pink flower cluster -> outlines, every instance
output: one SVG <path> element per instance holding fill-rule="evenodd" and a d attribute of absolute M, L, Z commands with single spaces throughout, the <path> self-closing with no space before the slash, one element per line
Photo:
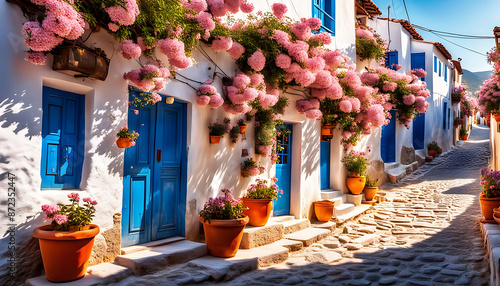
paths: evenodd
<path fill-rule="evenodd" d="M 210 11 L 214 17 L 223 17 L 229 12 L 234 14 L 240 11 L 244 13 L 251 13 L 254 9 L 254 5 L 246 0 L 206 0 L 206 2 Z"/>
<path fill-rule="evenodd" d="M 213 109 L 220 107 L 224 102 L 223 98 L 221 96 L 217 91 L 217 89 L 213 86 L 209 84 L 203 84 L 198 88 L 197 93 L 197 103 L 202 106 L 204 106 L 208 105 Z"/>
<path fill-rule="evenodd" d="M 157 45 L 161 52 L 167 56 L 169 60 L 170 65 L 182 69 L 187 68 L 191 64 L 191 60 L 186 56 L 185 51 L 184 43 L 176 38 L 171 39 L 170 38 L 166 39 L 158 40 Z"/>
<path fill-rule="evenodd" d="M 287 6 L 285 4 L 279 3 L 274 3 L 271 8 L 274 15 L 277 18 L 281 21 L 284 19 L 284 16 L 288 10 Z"/>
<path fill-rule="evenodd" d="M 39 65 L 44 65 L 46 61 L 47 57 L 46 56 L 43 52 L 38 52 L 28 51 L 27 54 L 27 58 L 26 56 L 25 60 L 31 62 L 32 64 Z"/>
<path fill-rule="evenodd" d="M 148 64 L 138 70 L 133 70 L 124 74 L 124 79 L 129 80 L 140 89 L 146 92 L 153 90 L 159 91 L 165 89 L 165 81 L 170 75 L 169 69 L 159 67 L 153 64 Z"/>
<path fill-rule="evenodd" d="M 120 47 L 120 51 L 122 55 L 125 59 L 132 59 L 139 58 L 141 55 L 142 50 L 140 46 L 132 41 L 133 40 L 126 40 L 121 43 Z"/>
<path fill-rule="evenodd" d="M 261 73 L 256 73 L 248 75 L 241 73 L 233 77 L 233 84 L 227 87 L 227 95 L 230 102 L 224 104 L 225 111 L 234 114 L 238 114 L 250 112 L 252 109 L 248 103 L 256 100 L 265 110 L 275 105 L 279 99 L 279 90 L 273 89 L 266 90 L 266 85 L 264 81 L 264 77 Z"/>
<path fill-rule="evenodd" d="M 118 23 L 119 25 L 129 26 L 135 23 L 135 18 L 139 15 L 139 8 L 135 0 L 123 0 L 124 5 L 118 5 L 104 8 L 108 14 L 112 22 Z"/>

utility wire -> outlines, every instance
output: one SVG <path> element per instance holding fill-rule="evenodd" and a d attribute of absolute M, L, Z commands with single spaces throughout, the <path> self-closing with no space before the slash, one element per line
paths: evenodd
<path fill-rule="evenodd" d="M 396 12 L 394 2 L 394 0 L 392 0 L 392 6 L 394 14 L 396 19 L 398 18 Z"/>
<path fill-rule="evenodd" d="M 430 33 L 434 33 L 433 34 L 448 42 L 450 42 L 450 43 L 462 48 L 475 53 L 486 57 L 487 55 L 485 54 L 471 49 L 458 44 L 449 40 L 445 38 L 440 35 L 433 32 Z"/>
<path fill-rule="evenodd" d="M 442 31 L 440 31 L 432 29 L 417 25 L 413 24 L 412 24 L 414 27 L 419 29 L 433 33 L 440 34 L 441 36 L 448 37 L 458 38 L 467 39 L 494 39 L 494 37 L 492 36 L 485 36 L 471 35 L 454 33 Z"/>
<path fill-rule="evenodd" d="M 410 19 L 406 5 L 405 0 L 403 0 L 403 2 L 406 13 L 408 20 L 409 23 L 411 23 Z"/>

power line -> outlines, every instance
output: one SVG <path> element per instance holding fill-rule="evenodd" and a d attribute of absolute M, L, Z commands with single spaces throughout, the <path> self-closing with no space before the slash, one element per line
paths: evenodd
<path fill-rule="evenodd" d="M 406 13 L 408 20 L 409 23 L 411 23 L 409 15 L 407 9 L 406 5 L 405 0 L 403 0 L 403 2 Z"/>
<path fill-rule="evenodd" d="M 392 0 L 392 6 L 394 14 L 396 19 L 398 18 L 396 12 L 394 2 L 394 0 Z"/>
<path fill-rule="evenodd" d="M 440 35 L 433 32 L 430 33 L 434 33 L 433 34 L 448 42 L 450 42 L 450 43 L 462 48 L 475 53 L 486 57 L 487 55 L 485 54 L 471 49 L 458 44 L 447 39 L 441 36 Z"/>
<path fill-rule="evenodd" d="M 422 30 L 438 34 L 445 37 L 459 38 L 464 39 L 494 39 L 494 37 L 492 36 L 483 36 L 473 35 L 461 34 L 449 32 L 441 31 L 432 29 L 417 25 L 413 24 L 412 24 L 414 27 Z"/>

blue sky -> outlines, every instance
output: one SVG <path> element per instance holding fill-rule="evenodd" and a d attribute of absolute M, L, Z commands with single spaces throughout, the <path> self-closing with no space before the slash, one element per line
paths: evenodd
<path fill-rule="evenodd" d="M 496 0 L 405 0 L 411 23 L 431 29 L 436 30 L 461 34 L 485 36 L 493 36 L 493 28 L 500 25 L 500 1 Z M 486 57 L 469 51 L 459 47 L 431 33 L 419 29 L 415 29 L 422 35 L 425 40 L 439 42 L 443 44 L 452 55 L 454 60 L 462 58 L 461 67 L 474 72 L 481 71 L 492 70 L 492 67 L 486 61 Z M 407 19 L 406 13 L 403 4 L 403 0 L 372 0 L 383 13 L 382 17 L 387 17 L 388 12 L 387 6 L 391 5 L 390 18 Z M 494 46 L 494 39 L 478 40 L 472 40 L 452 38 L 444 38 L 450 41 L 484 54 Z"/>

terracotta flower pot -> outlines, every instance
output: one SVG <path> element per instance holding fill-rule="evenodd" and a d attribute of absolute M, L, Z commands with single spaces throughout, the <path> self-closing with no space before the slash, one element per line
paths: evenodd
<path fill-rule="evenodd" d="M 199 219 L 203 224 L 205 236 L 205 240 L 209 254 L 218 257 L 234 257 L 237 252 L 241 242 L 245 225 L 247 224 L 249 220 L 248 216 L 244 216 L 243 218 L 226 220 L 212 220 L 205 222 L 203 218 L 199 216 Z"/>
<path fill-rule="evenodd" d="M 245 207 L 244 214 L 248 216 L 249 220 L 249 224 L 253 226 L 262 226 L 266 225 L 267 221 L 268 221 L 272 211 L 273 207 L 272 203 L 272 199 L 258 199 L 240 198 L 241 201 Z"/>
<path fill-rule="evenodd" d="M 333 215 L 334 209 L 334 202 L 330 201 L 317 201 L 315 202 L 314 203 L 314 210 L 316 217 L 318 221 L 325 222 L 330 221 Z"/>
<path fill-rule="evenodd" d="M 428 150 L 428 155 L 434 157 L 438 156 L 437 155 L 437 150 Z"/>
<path fill-rule="evenodd" d="M 500 122 L 500 114 L 494 114 L 493 116 L 495 120 L 495 121 Z"/>
<path fill-rule="evenodd" d="M 117 146 L 120 148 L 128 148 L 132 146 L 132 140 L 129 138 L 118 138 L 116 141 Z"/>
<path fill-rule="evenodd" d="M 321 131 L 321 135 L 328 136 L 332 136 L 333 134 L 333 129 L 334 129 L 333 125 L 323 125 Z"/>
<path fill-rule="evenodd" d="M 239 125 L 239 133 L 242 134 L 246 131 L 247 127 L 247 125 Z"/>
<path fill-rule="evenodd" d="M 442 150 L 443 151 L 441 147 L 437 150 L 437 154 L 442 154 Z"/>
<path fill-rule="evenodd" d="M 462 141 L 466 141 L 468 137 L 468 135 L 462 135 L 461 137 Z"/>
<path fill-rule="evenodd" d="M 219 143 L 220 141 L 221 136 L 210 136 L 210 143 Z"/>
<path fill-rule="evenodd" d="M 365 187 L 363 191 L 363 192 L 365 195 L 365 200 L 368 201 L 372 201 L 377 193 L 378 187 Z"/>
<path fill-rule="evenodd" d="M 346 180 L 348 189 L 349 189 L 352 194 L 357 195 L 361 194 L 364 188 L 366 181 L 366 180 L 365 176 L 348 176 Z"/>
<path fill-rule="evenodd" d="M 85 276 L 91 252 L 94 242 L 94 237 L 98 234 L 100 230 L 98 226 L 94 224 L 90 224 L 90 230 L 72 231 L 56 231 L 49 225 L 40 226 L 33 231 L 33 236 L 39 239 L 39 243 L 44 267 L 47 279 L 52 282 L 65 282 L 75 280 Z"/>
<path fill-rule="evenodd" d="M 481 211 L 483 215 L 486 220 L 493 220 L 493 216 L 494 212 L 493 209 L 496 208 L 500 207 L 500 197 L 486 198 L 484 194 L 485 193 L 481 193 L 479 197 L 480 203 Z"/>

